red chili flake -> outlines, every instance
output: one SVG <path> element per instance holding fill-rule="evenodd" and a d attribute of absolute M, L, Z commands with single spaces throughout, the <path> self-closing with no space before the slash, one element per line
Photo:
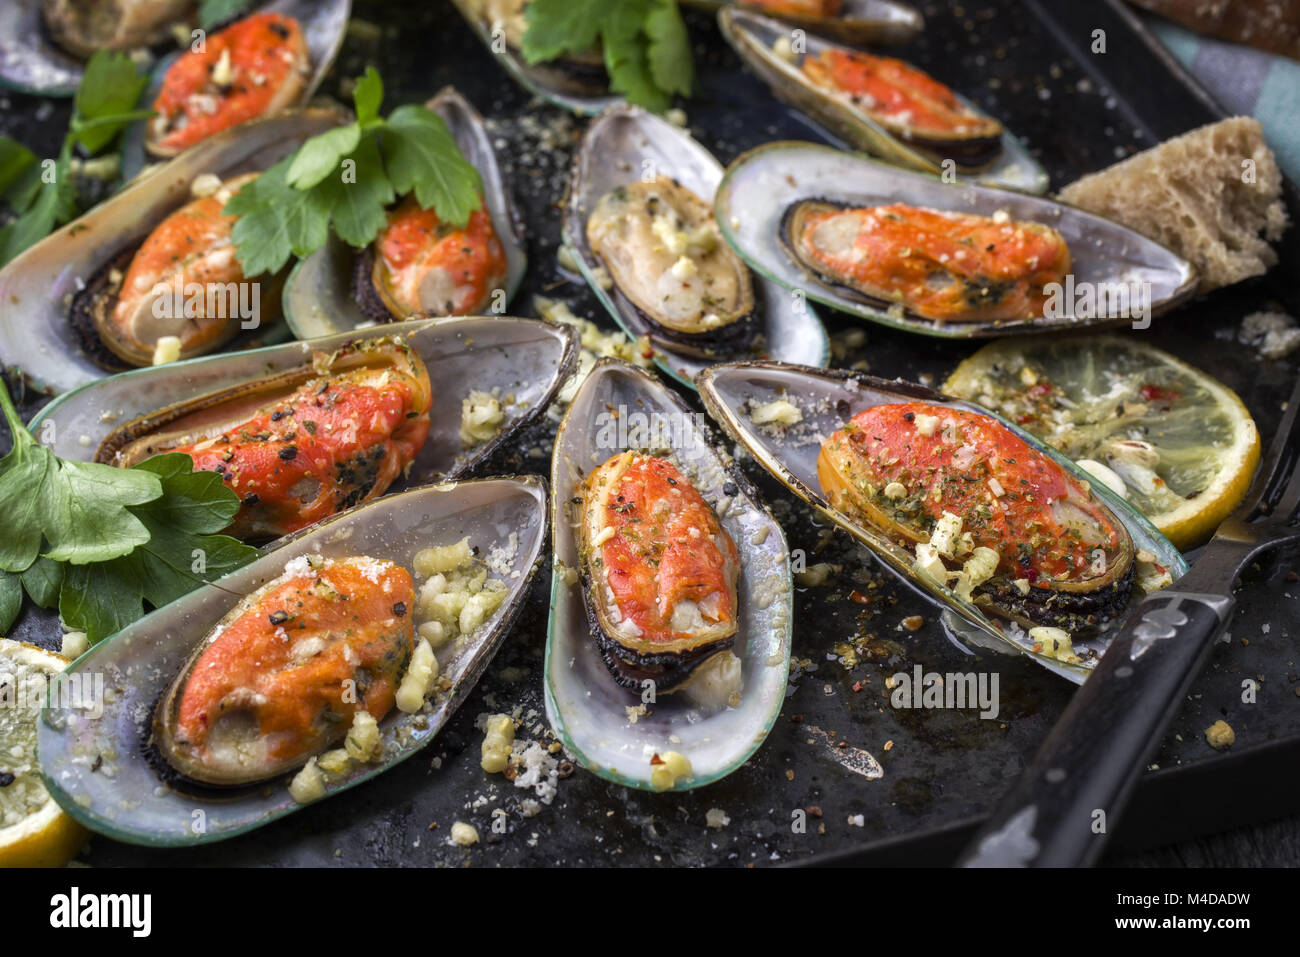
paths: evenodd
<path fill-rule="evenodd" d="M 651 766 L 660 765 L 667 763 L 655 752 L 652 756 L 650 762 Z"/>
<path fill-rule="evenodd" d="M 1174 390 L 1168 390 L 1153 384 L 1146 384 L 1139 390 L 1142 397 L 1148 401 L 1174 401 L 1181 397 L 1180 393 Z"/>
<path fill-rule="evenodd" d="M 851 600 L 859 604 L 867 605 L 872 601 L 872 597 L 863 593 L 856 589 L 851 591 L 849 596 Z"/>
<path fill-rule="evenodd" d="M 1042 382 L 1029 388 L 1027 394 L 1034 397 L 1042 397 L 1051 394 L 1053 387 L 1048 383 Z"/>

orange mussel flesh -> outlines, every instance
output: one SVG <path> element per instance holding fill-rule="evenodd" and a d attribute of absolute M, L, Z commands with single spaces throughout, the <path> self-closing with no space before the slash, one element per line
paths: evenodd
<path fill-rule="evenodd" d="M 414 590 L 410 573 L 396 564 L 361 556 L 328 561 L 318 557 L 294 559 L 281 577 L 248 596 L 216 627 L 161 700 L 155 722 L 155 738 L 167 762 L 187 777 L 210 784 L 231 785 L 250 783 L 290 771 L 343 738 L 362 709 L 379 721 L 393 708 L 396 690 L 413 649 Z"/>
<path fill-rule="evenodd" d="M 1120 520 L 1063 467 L 994 419 L 968 411 L 916 402 L 878 405 L 861 412 L 824 442 L 818 460 L 818 481 L 831 504 L 855 520 L 881 532 L 906 549 L 928 541 L 945 512 L 960 519 L 961 534 L 945 547 L 945 556 L 958 564 L 980 546 L 998 552 L 997 572 L 976 590 L 995 611 L 1030 624 L 1047 624 L 1085 631 L 1120 613 L 1127 604 L 1134 578 L 1132 541 Z"/>
<path fill-rule="evenodd" d="M 1063 283 L 1071 267 L 1071 254 L 1064 238 L 1053 228 L 1036 223 L 929 209 L 901 204 L 855 208 L 807 199 L 789 206 L 784 215 L 781 240 L 792 257 L 820 280 L 871 300 L 899 304 L 911 314 L 939 322 L 998 321 L 1040 318 L 1050 295 L 1048 284 Z"/>
<path fill-rule="evenodd" d="M 645 679 L 654 680 L 659 691 L 669 691 L 684 682 L 702 662 L 731 646 L 737 627 L 738 550 L 711 508 L 687 478 L 666 458 L 624 451 L 594 470 L 582 485 L 579 523 L 581 556 L 589 621 L 607 667 L 618 683 L 638 690 Z"/>
<path fill-rule="evenodd" d="M 202 48 L 185 51 L 167 70 L 153 108 L 158 115 L 151 121 L 145 146 L 155 155 L 171 156 L 223 130 L 294 106 L 302 95 L 310 70 L 308 48 L 300 26 L 294 18 L 266 12 L 254 14 L 206 38 Z"/>

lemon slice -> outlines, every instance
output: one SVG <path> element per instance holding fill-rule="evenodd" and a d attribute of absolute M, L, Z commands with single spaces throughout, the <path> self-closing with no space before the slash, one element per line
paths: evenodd
<path fill-rule="evenodd" d="M 89 833 L 60 809 L 44 787 L 36 760 L 36 723 L 49 680 L 66 668 L 69 660 L 58 654 L 24 643 L 0 638 L 0 785 L 0 867 L 57 867 L 67 863 L 85 841 Z"/>
<path fill-rule="evenodd" d="M 1109 335 L 1005 339 L 988 345 L 960 364 L 945 384 L 944 391 L 992 409 L 1075 460 L 1141 512 L 1178 548 L 1186 550 L 1205 541 L 1246 494 L 1261 455 L 1258 429 L 1238 396 L 1218 381 L 1157 348 L 1126 338 Z"/>

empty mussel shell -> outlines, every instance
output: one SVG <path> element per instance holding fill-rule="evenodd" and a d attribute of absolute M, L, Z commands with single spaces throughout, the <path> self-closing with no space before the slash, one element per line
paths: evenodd
<path fill-rule="evenodd" d="M 1108 644 L 1114 625 L 1125 617 L 1121 611 L 1092 636 L 1074 636 L 1072 661 L 1039 651 L 1024 629 L 1002 618 L 991 617 L 982 606 L 959 596 L 956 589 L 915 571 L 916 556 L 876 528 L 862 524 L 832 505 L 822 491 L 817 467 L 823 441 L 865 408 L 916 401 L 991 417 L 1049 459 L 1080 483 L 1122 524 L 1140 561 L 1149 556 L 1175 580 L 1188 570 L 1180 553 L 1142 516 L 1066 458 L 1022 430 L 973 403 L 952 399 L 926 388 L 899 380 L 889 381 L 849 371 L 803 368 L 784 364 L 758 362 L 717 365 L 700 373 L 699 390 L 708 413 L 786 487 L 868 548 L 899 579 L 948 613 L 945 619 L 959 636 L 975 634 L 1006 651 L 1031 655 L 1037 663 L 1075 682 L 1082 682 Z M 777 401 L 787 401 L 799 411 L 799 422 L 782 426 L 756 425 L 751 417 L 754 410 Z M 1130 607 L 1142 598 L 1141 573 L 1131 592 Z"/>
<path fill-rule="evenodd" d="M 342 332 L 377 320 L 363 311 L 357 300 L 357 283 L 372 282 L 373 269 L 358 275 L 358 260 L 367 257 L 332 235 L 326 245 L 294 266 L 285 284 L 283 304 L 286 321 L 296 337 L 302 339 Z M 479 112 L 452 87 L 446 87 L 425 104 L 443 118 L 463 155 L 481 176 L 484 189 L 483 202 L 505 256 L 506 268 L 502 289 L 493 291 L 480 311 L 498 308 L 503 311 L 520 287 L 527 266 L 522 222 Z"/>
<path fill-rule="evenodd" d="M 706 327 L 698 334 L 681 334 L 682 324 L 654 316 L 653 296 L 622 290 L 589 238 L 591 218 L 619 190 L 653 189 L 677 195 L 692 228 L 706 228 L 715 238 L 717 233 L 707 207 L 721 178 L 722 168 L 707 150 L 682 129 L 638 107 L 620 104 L 608 110 L 590 124 L 576 159 L 564 207 L 563 235 L 592 291 L 618 323 L 631 337 L 648 336 L 657 350 L 656 360 L 662 369 L 689 386 L 698 371 L 721 356 L 763 355 L 803 364 L 820 365 L 827 361 L 830 346 L 818 316 L 802 298 L 750 271 L 724 247 L 727 257 L 717 268 L 742 271 L 735 284 L 744 288 L 735 298 L 744 304 L 734 308 L 727 323 Z M 649 228 L 638 235 L 657 243 L 664 241 Z M 702 203 L 698 216 L 692 209 Z M 650 260 L 649 251 L 639 259 Z"/>
<path fill-rule="evenodd" d="M 127 842 L 157 847 L 198 845 L 223 840 L 275 821 L 303 807 L 290 796 L 288 775 L 252 787 L 212 789 L 176 776 L 150 748 L 155 705 L 213 628 L 243 597 L 281 575 L 292 559 L 319 554 L 328 559 L 364 554 L 412 569 L 415 555 L 424 548 L 452 544 L 466 538 L 484 554 L 493 553 L 509 566 L 495 572 L 509 590 L 503 602 L 466 642 L 453 642 L 439 652 L 439 674 L 449 682 L 416 714 L 393 710 L 379 724 L 383 754 L 376 762 L 356 763 L 324 786 L 325 798 L 354 787 L 414 755 L 438 733 L 477 682 L 512 626 L 542 560 L 547 540 L 547 495 L 545 482 L 535 477 L 485 479 L 421 487 L 358 506 L 277 543 L 272 550 L 217 583 L 203 586 L 94 646 L 61 679 L 72 693 L 59 695 L 42 713 L 38 726 L 38 748 L 46 786 L 59 804 L 74 818 L 96 832 Z"/>
<path fill-rule="evenodd" d="M 1048 175 L 1014 135 L 954 92 L 963 116 L 970 116 L 970 130 L 946 135 L 938 142 L 906 125 L 890 128 L 863 109 L 862 100 L 829 91 L 811 80 L 804 66 L 824 54 L 857 52 L 816 36 L 804 36 L 796 48 L 791 45 L 789 26 L 748 10 L 730 6 L 719 12 L 721 31 L 748 66 L 764 80 L 778 98 L 803 111 L 854 148 L 864 150 L 892 163 L 932 173 L 953 172 L 957 177 L 1032 193 L 1044 193 L 1048 186 Z M 992 135 L 983 128 L 994 127 Z"/>
<path fill-rule="evenodd" d="M 948 338 L 988 337 L 1121 325 L 1141 325 L 1191 297 L 1198 282 L 1195 267 L 1165 247 L 1118 224 L 1054 200 L 968 183 L 944 184 L 937 177 L 899 168 L 859 154 L 805 142 L 774 142 L 745 153 L 729 166 L 716 193 L 715 215 L 724 235 L 756 272 L 791 289 L 801 289 L 811 299 L 877 323 L 917 333 Z M 872 299 L 852 289 L 828 281 L 794 259 L 785 230 L 799 218 L 790 213 L 807 200 L 849 207 L 868 207 L 900 203 L 923 208 L 1037 223 L 1053 228 L 1068 244 L 1071 266 L 1059 293 L 1060 308 L 1049 317 L 967 321 L 936 321 L 909 314 L 901 305 Z M 1097 302 L 1123 303 L 1121 308 L 1087 308 Z"/>
<path fill-rule="evenodd" d="M 714 445 L 712 431 L 670 389 L 636 367 L 603 358 L 583 382 L 558 430 L 552 464 L 552 507 L 554 570 L 545 667 L 545 701 L 549 720 L 567 750 L 584 767 L 602 777 L 630 787 L 691 789 L 717 780 L 741 766 L 761 744 L 779 712 L 785 694 L 790 656 L 792 593 L 788 549 L 782 531 L 725 451 Z M 730 647 L 741 677 L 738 700 L 730 696 L 735 687 L 713 679 L 700 666 L 694 680 L 670 694 L 656 693 L 654 686 L 630 690 L 615 681 L 591 630 L 580 573 L 577 494 L 585 476 L 623 451 L 642 451 L 667 458 L 695 487 L 739 550 L 740 570 L 737 587 L 739 620 Z M 666 781 L 656 778 L 655 767 L 669 751 L 685 758 L 690 770 Z M 658 655 L 653 665 L 666 667 Z"/>

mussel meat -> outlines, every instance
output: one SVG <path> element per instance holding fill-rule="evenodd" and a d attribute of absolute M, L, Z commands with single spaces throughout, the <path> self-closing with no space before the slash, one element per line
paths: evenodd
<path fill-rule="evenodd" d="M 788 206 L 782 217 L 781 241 L 790 257 L 819 280 L 851 295 L 885 303 L 897 303 L 914 315 L 940 322 L 1000 321 L 1041 317 L 1049 295 L 1044 288 L 1053 283 L 1063 283 L 1071 268 L 1071 255 L 1065 239 L 1052 227 L 1033 222 L 1012 221 L 1004 212 L 990 217 L 898 204 L 856 207 L 819 200 L 801 200 Z"/>
<path fill-rule="evenodd" d="M 299 101 L 313 72 L 307 42 L 299 22 L 295 18 L 261 11 L 207 37 L 202 48 L 185 51 L 168 67 L 153 107 L 157 115 L 148 125 L 144 147 L 155 156 L 170 157 L 214 134 L 244 122 L 287 109 Z"/>
<path fill-rule="evenodd" d="M 830 46 L 817 55 L 804 58 L 802 67 L 805 78 L 828 94 L 861 110 L 893 135 L 937 155 L 939 159 L 950 158 L 962 166 L 979 166 L 1000 152 L 1004 128 L 1000 121 L 976 112 L 956 98 L 952 90 L 919 69 L 900 60 Z"/>
<path fill-rule="evenodd" d="M 396 690 L 414 648 L 414 588 L 410 572 L 393 562 L 360 556 L 332 559 L 302 555 L 290 561 L 282 575 L 244 598 L 211 630 L 160 700 L 154 714 L 154 743 L 169 765 L 188 779 L 215 786 L 237 786 L 262 781 L 293 770 L 346 736 L 357 713 L 365 711 L 378 722 L 394 708 Z"/>
<path fill-rule="evenodd" d="M 654 331 L 675 345 L 687 347 L 703 355 L 736 355 L 750 349 L 758 328 L 751 273 L 734 251 L 723 241 L 709 205 L 679 182 L 660 176 L 649 182 L 638 181 L 614 188 L 597 201 L 586 223 L 587 241 L 608 272 L 618 293 L 625 297 Z"/>
<path fill-rule="evenodd" d="M 386 322 L 418 315 L 470 315 L 486 312 L 496 291 L 507 286 L 508 260 L 485 203 L 472 213 L 464 229 L 442 222 L 433 209 L 423 209 L 412 193 L 388 213 L 388 223 L 365 252 L 356 257 L 353 279 L 353 296 L 364 315 L 375 322 Z"/>
<path fill-rule="evenodd" d="M 400 337 L 380 337 L 356 341 L 328 355 L 317 354 L 303 366 L 186 401 L 134 420 L 111 432 L 100 445 L 95 461 L 126 467 L 154 455 L 175 451 L 191 455 L 196 470 L 215 471 L 241 498 L 241 507 L 227 533 L 248 541 L 281 536 L 384 493 L 413 461 L 428 437 L 432 392 L 427 369 L 419 355 Z"/>
<path fill-rule="evenodd" d="M 279 277 L 247 281 L 236 255 L 231 233 L 236 219 L 221 212 L 227 200 L 257 175 L 247 174 L 232 179 L 178 209 L 161 222 L 137 249 L 128 249 L 108 260 L 73 298 L 69 316 L 87 355 L 100 365 L 111 370 L 152 364 L 161 339 L 174 336 L 180 343 L 179 359 L 213 352 L 236 336 L 245 322 L 252 328 L 278 312 Z"/>
<path fill-rule="evenodd" d="M 1081 483 L 1050 458 L 989 416 L 922 402 L 899 402 L 868 407 L 824 441 L 816 464 L 822 491 L 834 507 L 916 553 L 916 571 L 952 588 L 959 597 L 1026 626 L 1053 625 L 1075 634 L 1089 634 L 1125 611 L 1134 585 L 1134 547 L 1125 525 Z"/>
<path fill-rule="evenodd" d="M 171 25 L 189 18 L 197 5 L 195 0 L 43 0 L 41 10 L 43 19 L 52 39 L 61 47 L 76 56 L 85 59 L 100 50 L 128 50 L 155 45 L 167 39 Z"/>
<path fill-rule="evenodd" d="M 606 666 L 618 684 L 640 692 L 645 681 L 653 681 L 657 692 L 668 693 L 684 684 L 706 662 L 731 648 L 738 625 L 737 584 L 740 564 L 737 547 L 705 500 L 680 470 L 666 458 L 625 450 L 594 469 L 581 486 L 578 525 L 579 551 L 589 625 Z"/>

